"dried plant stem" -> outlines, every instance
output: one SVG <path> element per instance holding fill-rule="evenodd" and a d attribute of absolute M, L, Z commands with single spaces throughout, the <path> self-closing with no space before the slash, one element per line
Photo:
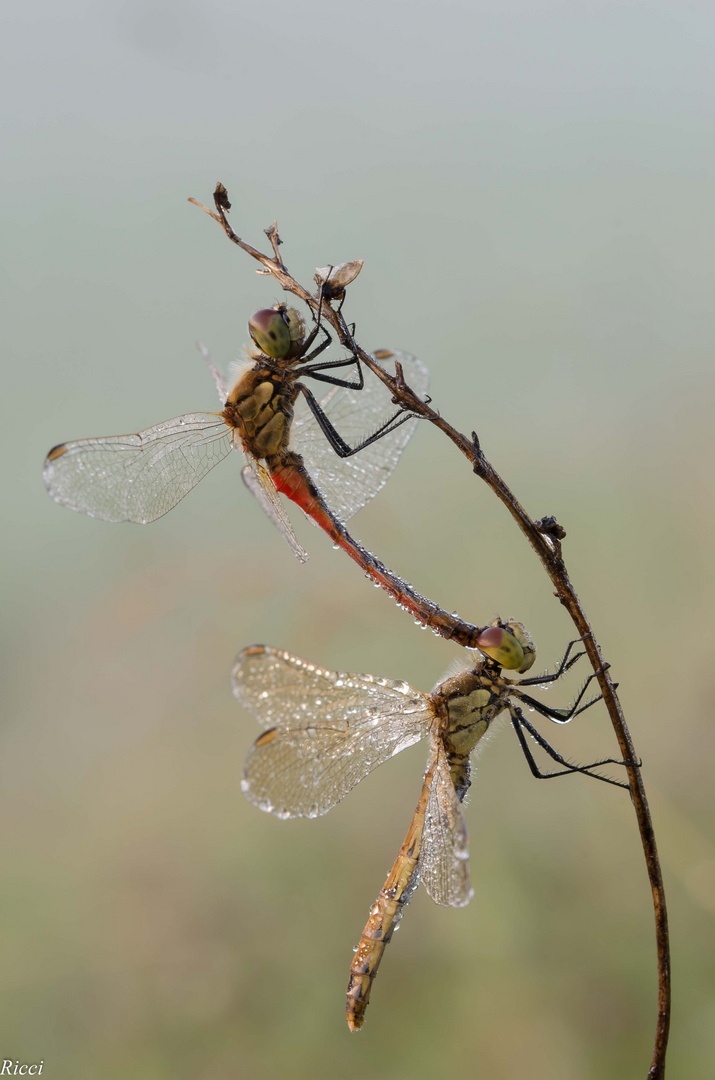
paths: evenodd
<path fill-rule="evenodd" d="M 396 376 L 391 376 L 364 350 L 356 343 L 338 307 L 334 309 L 324 295 L 322 305 L 322 318 L 330 323 L 341 344 L 349 348 L 390 389 L 395 404 L 431 422 L 447 436 L 469 461 L 473 470 L 491 489 L 506 507 L 529 542 L 554 585 L 555 594 L 571 616 L 597 677 L 624 761 L 635 763 L 638 759 L 614 684 L 586 614 L 566 570 L 561 543 L 566 533 L 552 517 L 533 521 L 483 453 L 475 432 L 470 440 L 455 429 L 427 404 L 419 399 L 405 383 L 398 364 Z M 658 1006 L 655 1043 L 647 1080 L 663 1080 L 670 1018 L 671 994 L 669 939 L 665 894 L 653 827 L 640 768 L 634 764 L 627 767 L 631 797 L 636 813 L 654 903 L 658 970 Z M 266 231 L 274 252 L 273 259 L 239 238 L 225 216 L 230 207 L 225 188 L 219 183 L 214 194 L 215 213 L 193 199 L 189 200 L 219 223 L 230 240 L 263 265 L 263 272 L 273 275 L 284 289 L 302 300 L 317 312 L 320 293 L 311 294 L 291 276 L 278 251 L 280 241 L 275 223 Z"/>

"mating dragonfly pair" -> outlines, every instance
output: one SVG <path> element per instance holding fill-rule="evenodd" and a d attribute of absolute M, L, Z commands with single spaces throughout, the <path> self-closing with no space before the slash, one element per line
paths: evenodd
<path fill-rule="evenodd" d="M 483 658 L 426 694 L 391 679 L 329 671 L 273 648 L 253 645 L 242 652 L 233 670 L 234 693 L 265 728 L 248 757 L 242 788 L 257 806 L 281 817 L 316 816 L 329 810 L 378 765 L 426 736 L 430 739 L 429 759 L 418 804 L 400 853 L 372 910 L 351 969 L 347 1008 L 350 1029 L 359 1029 L 382 953 L 420 879 L 436 903 L 462 907 L 470 900 L 467 836 L 461 805 L 470 782 L 470 756 L 498 715 L 507 712 L 531 769 L 537 777 L 579 772 L 622 787 L 628 786 L 592 770 L 616 762 L 611 759 L 576 767 L 560 756 L 522 713 L 523 704 L 556 722 L 565 724 L 599 698 L 582 703 L 590 678 L 570 710 L 550 709 L 522 689 L 555 681 L 577 661 L 572 642 L 555 674 L 513 682 L 502 671 L 526 672 L 533 664 L 536 651 L 525 627 L 514 621 L 479 628 L 449 613 L 417 593 L 350 536 L 344 524 L 383 487 L 418 422 L 414 415 L 389 407 L 389 395 L 377 378 L 366 381 L 357 355 L 316 362 L 331 340 L 319 317 L 309 335 L 298 312 L 281 304 L 255 313 L 248 326 L 254 344 L 247 366 L 229 385 L 205 353 L 221 399 L 222 413 L 190 413 L 132 435 L 79 440 L 55 446 L 47 456 L 43 475 L 49 493 L 58 503 L 108 521 L 148 523 L 165 514 L 234 448 L 244 453 L 243 480 L 300 560 L 307 559 L 278 497 L 281 493 L 294 502 L 378 584 L 434 633 L 481 652 Z M 377 350 L 376 360 L 396 367 L 420 398 L 426 395 L 429 375 L 419 360 L 396 350 Z M 541 774 L 526 738 L 531 736 L 562 768 Z M 332 384 L 319 402 L 302 379 Z M 294 407 L 300 394 L 309 408 L 303 416 L 294 419 Z M 347 378 L 335 372 L 350 368 Z"/>

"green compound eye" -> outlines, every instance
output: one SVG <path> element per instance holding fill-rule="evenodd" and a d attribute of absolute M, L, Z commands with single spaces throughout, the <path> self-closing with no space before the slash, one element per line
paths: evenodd
<path fill-rule="evenodd" d="M 535 657 L 535 649 L 528 633 L 521 623 L 515 622 L 509 622 L 506 627 L 497 624 L 489 627 L 481 634 L 476 644 L 481 651 L 505 668 L 523 673 L 533 665 Z"/>
<path fill-rule="evenodd" d="M 512 620 L 506 622 L 506 627 L 512 632 L 522 649 L 524 657 L 522 664 L 518 669 L 520 673 L 524 673 L 532 667 L 536 658 L 536 648 L 529 632 L 522 623 Z"/>
<path fill-rule="evenodd" d="M 291 337 L 289 328 L 282 314 L 272 309 L 261 309 L 252 315 L 248 323 L 249 332 L 256 345 L 269 357 L 279 359 L 284 358 L 291 348 Z"/>

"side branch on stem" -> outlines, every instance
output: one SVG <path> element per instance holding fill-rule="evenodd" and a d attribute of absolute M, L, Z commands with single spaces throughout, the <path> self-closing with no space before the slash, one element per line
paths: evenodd
<path fill-rule="evenodd" d="M 505 506 L 536 553 L 554 586 L 556 595 L 569 614 L 581 638 L 599 684 L 619 745 L 627 769 L 631 797 L 636 814 L 654 903 L 659 987 L 656 1033 L 651 1064 L 646 1080 L 663 1080 L 670 1018 L 671 996 L 669 940 L 665 894 L 653 827 L 637 755 L 610 672 L 580 600 L 569 578 L 563 558 L 561 543 L 567 533 L 553 518 L 532 519 L 485 456 L 475 432 L 470 440 L 454 428 L 406 385 L 399 366 L 394 377 L 356 342 L 341 312 L 342 300 L 336 311 L 327 297 L 309 292 L 292 277 L 278 251 L 280 242 L 275 221 L 266 232 L 274 252 L 272 259 L 236 235 L 226 216 L 231 205 L 225 187 L 219 183 L 214 194 L 215 213 L 193 199 L 188 199 L 220 224 L 229 239 L 262 265 L 260 272 L 273 275 L 284 290 L 298 297 L 330 323 L 340 343 L 347 348 L 388 387 L 396 405 L 432 423 L 445 434 L 468 460 L 475 474 L 486 483 Z"/>

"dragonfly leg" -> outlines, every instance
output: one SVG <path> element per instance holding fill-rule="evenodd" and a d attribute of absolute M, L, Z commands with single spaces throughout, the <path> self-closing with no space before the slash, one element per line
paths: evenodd
<path fill-rule="evenodd" d="M 568 643 L 565 653 L 556 670 L 553 674 L 521 680 L 519 686 L 532 685 L 540 685 L 553 682 L 557 680 L 576 663 L 579 658 L 586 654 L 581 651 L 571 658 L 571 653 L 574 647 L 585 639 L 581 637 Z"/>
<path fill-rule="evenodd" d="M 356 356 L 330 362 L 295 369 L 295 374 L 299 376 L 306 375 L 316 380 L 351 389 L 362 390 L 364 386 L 364 374 L 359 360 Z M 350 366 L 354 365 L 357 369 L 357 380 L 353 381 L 319 373 L 327 369 Z"/>
<path fill-rule="evenodd" d="M 605 665 L 597 672 L 592 673 L 584 683 L 575 700 L 569 709 L 562 709 L 550 707 L 522 692 L 514 686 L 512 693 L 540 713 L 557 723 L 565 724 L 603 698 L 603 694 L 599 694 L 590 699 L 585 705 L 580 705 L 588 687 L 593 680 L 611 665 Z"/>
<path fill-rule="evenodd" d="M 306 374 L 317 380 L 352 389 L 362 389 L 364 385 L 364 378 L 353 337 L 355 324 L 353 322 L 348 345 L 352 354 L 350 358 L 296 369 L 296 375 Z M 325 282 L 322 282 L 315 328 L 302 347 L 304 352 L 309 348 L 315 337 L 320 327 L 326 335 L 326 340 L 312 352 L 302 357 L 301 363 L 305 364 L 314 359 L 331 343 L 332 339 L 327 329 L 321 325 L 321 321 Z M 330 368 L 346 366 L 353 363 L 357 368 L 357 381 L 353 382 L 315 373 Z M 338 309 L 339 314 L 345 298 L 345 293 Z"/>
<path fill-rule="evenodd" d="M 301 349 L 302 362 L 308 362 L 316 357 L 325 350 L 332 341 L 332 337 L 327 329 L 321 322 L 324 297 L 324 281 L 320 288 L 317 316 L 315 318 L 316 324 L 314 328 L 305 340 Z M 325 340 L 311 352 L 307 353 L 320 330 L 325 336 Z"/>
<path fill-rule="evenodd" d="M 403 423 L 412 418 L 414 414 L 404 410 L 400 410 L 388 420 L 369 437 L 355 447 L 348 446 L 339 434 L 327 416 L 310 390 L 301 384 L 296 382 L 295 386 L 303 393 L 310 408 L 323 433 L 333 449 L 341 458 L 349 457 L 393 431 Z"/>
<path fill-rule="evenodd" d="M 307 363 L 322 353 L 332 342 L 332 338 L 325 326 L 318 324 L 311 332 L 303 344 L 303 354 L 301 354 L 301 363 Z M 325 339 L 311 352 L 304 354 L 310 347 L 320 331 L 325 335 Z"/>
<path fill-rule="evenodd" d="M 590 771 L 594 769 L 611 764 L 616 765 L 641 767 L 642 762 L 630 762 L 613 759 L 605 759 L 582 766 L 574 765 L 559 754 L 524 715 L 521 709 L 515 706 L 510 706 L 511 721 L 530 769 L 535 778 L 546 779 L 576 773 L 580 773 L 609 784 L 629 790 L 629 785 Z M 539 770 L 526 740 L 525 731 L 529 733 L 541 748 L 558 764 L 565 767 L 560 770 L 544 773 Z"/>

